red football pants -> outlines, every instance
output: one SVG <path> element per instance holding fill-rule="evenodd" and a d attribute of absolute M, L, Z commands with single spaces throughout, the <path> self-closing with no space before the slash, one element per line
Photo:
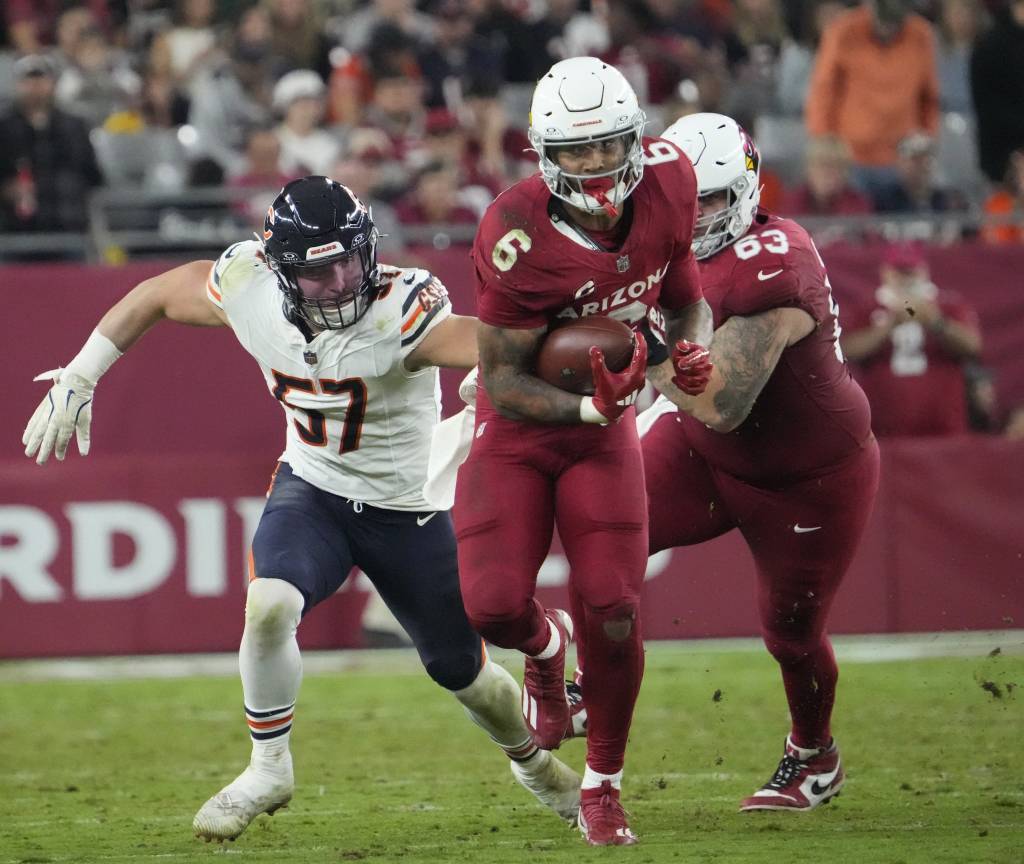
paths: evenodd
<path fill-rule="evenodd" d="M 650 515 L 650 552 L 700 543 L 738 527 L 752 552 L 756 568 L 758 609 L 764 643 L 780 666 L 791 714 L 793 741 L 805 747 L 827 744 L 831 737 L 830 723 L 838 674 L 832 648 L 826 634 L 827 618 L 836 592 L 850 564 L 870 515 L 879 481 L 879 453 L 875 440 L 823 474 L 769 489 L 757 487 L 715 469 L 688 445 L 682 425 L 671 412 L 658 420 L 642 440 Z"/>
<path fill-rule="evenodd" d="M 626 742 L 644 667 L 638 601 L 647 561 L 647 515 L 640 448 L 632 409 L 619 422 L 608 426 L 545 427 L 492 416 L 479 421 L 471 455 L 460 469 L 454 511 L 463 601 L 471 622 L 485 640 L 534 655 L 545 647 L 549 633 L 543 610 L 534 598 L 538 571 L 548 552 L 556 523 L 569 566 L 577 647 L 587 671 L 584 694 L 588 712 L 588 765 L 597 772 L 612 774 L 622 769 Z"/>

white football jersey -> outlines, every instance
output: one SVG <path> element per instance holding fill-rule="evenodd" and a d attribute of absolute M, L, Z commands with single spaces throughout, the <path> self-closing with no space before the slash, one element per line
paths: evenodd
<path fill-rule="evenodd" d="M 283 296 L 256 240 L 231 245 L 213 266 L 206 286 L 209 299 L 225 312 L 238 340 L 260 365 L 269 389 L 285 410 L 288 442 L 282 458 L 295 474 L 320 489 L 356 501 L 395 510 L 430 510 L 422 496 L 432 432 L 440 417 L 440 387 L 437 367 L 408 372 L 403 362 L 431 330 L 452 313 L 445 286 L 425 270 L 384 267 L 384 288 L 362 319 L 346 329 L 321 331 L 308 344 L 299 329 L 284 317 Z"/>

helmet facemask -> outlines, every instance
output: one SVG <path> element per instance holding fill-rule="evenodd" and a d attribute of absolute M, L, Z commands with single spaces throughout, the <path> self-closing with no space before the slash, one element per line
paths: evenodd
<path fill-rule="evenodd" d="M 543 179 L 553 195 L 580 210 L 588 213 L 615 216 L 621 214 L 625 201 L 641 181 L 644 168 L 644 158 L 641 141 L 642 131 L 646 121 L 643 112 L 639 112 L 626 128 L 599 136 L 566 140 L 543 135 L 531 126 L 529 133 L 530 142 L 539 155 Z M 624 143 L 624 155 L 621 163 L 612 169 L 597 174 L 570 174 L 560 166 L 557 155 L 558 149 L 584 145 L 602 147 L 620 138 Z"/>
<path fill-rule="evenodd" d="M 351 326 L 365 315 L 377 294 L 380 276 L 376 252 L 378 230 L 374 226 L 366 240 L 348 253 L 331 255 L 310 261 L 280 262 L 267 258 L 286 299 L 286 310 L 317 330 L 336 330 Z"/>
<path fill-rule="evenodd" d="M 745 233 L 750 223 L 743 220 L 744 199 L 750 196 L 751 179 L 746 174 L 738 177 L 728 186 L 723 189 L 703 190 L 699 195 L 699 201 L 726 192 L 728 204 L 724 207 L 711 212 L 703 212 L 696 221 L 691 247 L 697 260 L 701 260 L 709 257 L 735 241 Z"/>

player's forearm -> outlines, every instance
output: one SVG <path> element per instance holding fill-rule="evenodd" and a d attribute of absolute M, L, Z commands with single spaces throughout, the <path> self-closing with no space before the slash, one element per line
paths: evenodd
<path fill-rule="evenodd" d="M 173 269 L 140 283 L 110 309 L 99 322 L 97 330 L 116 345 L 122 352 L 126 351 L 153 326 L 164 318 L 196 326 L 216 326 L 225 323 L 222 313 L 206 298 L 205 280 L 213 262 L 197 261 Z"/>
<path fill-rule="evenodd" d="M 672 374 L 671 361 L 658 367 L 651 379 L 662 393 L 684 411 L 717 432 L 731 432 L 740 426 L 749 415 L 755 402 L 774 370 L 791 337 L 795 339 L 781 310 L 772 310 L 752 316 L 734 316 L 716 330 L 710 348 L 713 371 L 707 388 L 698 396 L 688 396 L 671 383 Z"/>
<path fill-rule="evenodd" d="M 648 367 L 647 372 L 648 379 L 657 390 L 684 412 L 716 431 L 729 431 L 722 428 L 726 421 L 716 405 L 714 395 L 723 388 L 723 382 L 713 369 L 711 379 L 705 391 L 697 396 L 689 395 L 678 388 L 673 382 L 674 371 L 671 358 L 656 366 Z"/>
<path fill-rule="evenodd" d="M 680 310 L 665 310 L 667 343 L 670 347 L 682 339 L 704 346 L 710 345 L 713 337 L 713 318 L 710 306 L 703 298 L 698 301 Z"/>
<path fill-rule="evenodd" d="M 937 335 L 946 351 L 961 359 L 966 359 L 979 356 L 981 351 L 981 336 L 978 330 L 947 318 L 938 318 L 931 326 L 932 331 Z"/>
<path fill-rule="evenodd" d="M 482 368 L 481 373 L 488 398 L 501 415 L 513 419 L 556 425 L 581 423 L 580 411 L 581 397 L 558 389 L 534 376 L 509 367 L 500 367 L 492 370 Z"/>

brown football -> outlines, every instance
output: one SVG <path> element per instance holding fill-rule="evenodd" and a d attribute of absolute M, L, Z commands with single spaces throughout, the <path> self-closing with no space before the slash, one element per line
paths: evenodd
<path fill-rule="evenodd" d="M 593 395 L 593 386 L 589 353 L 591 345 L 602 349 L 606 366 L 612 371 L 619 372 L 629 364 L 634 348 L 634 333 L 628 325 L 618 320 L 601 316 L 587 316 L 560 324 L 548 334 L 541 346 L 536 359 L 535 374 L 544 381 L 566 391 L 582 395 Z"/>

